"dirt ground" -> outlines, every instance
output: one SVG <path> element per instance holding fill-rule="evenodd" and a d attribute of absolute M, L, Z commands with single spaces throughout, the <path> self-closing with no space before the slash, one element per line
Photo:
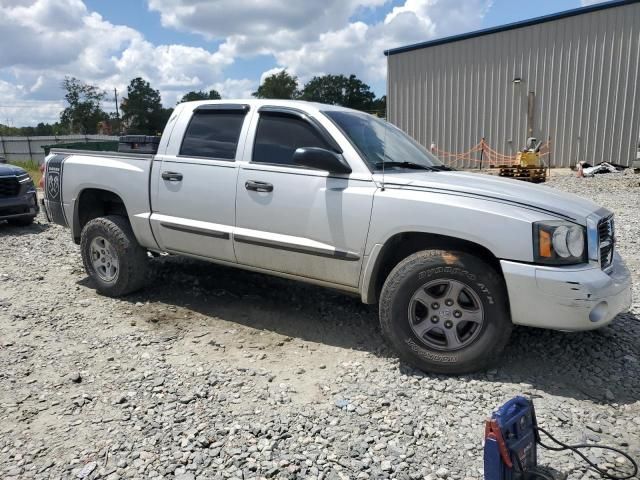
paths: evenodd
<path fill-rule="evenodd" d="M 145 290 L 121 300 L 97 295 L 83 269 L 78 249 L 67 231 L 42 219 L 30 228 L 16 228 L 0 223 L 0 478 L 321 478 L 482 479 L 482 422 L 492 409 L 517 393 L 534 397 L 541 422 L 569 442 L 602 441 L 640 456 L 640 256 L 640 176 L 630 172 L 578 180 L 571 174 L 555 175 L 549 185 L 594 199 L 616 213 L 619 248 L 634 274 L 634 308 L 600 331 L 571 334 L 517 327 L 500 364 L 490 371 L 454 378 L 428 375 L 401 364 L 380 337 L 376 307 L 362 305 L 358 299 L 318 287 L 179 258 L 153 260 L 153 279 Z M 572 453 L 542 453 L 543 462 L 570 473 L 570 478 L 596 478 Z M 627 467 L 623 458 L 591 449 L 589 456 L 605 468 Z"/>

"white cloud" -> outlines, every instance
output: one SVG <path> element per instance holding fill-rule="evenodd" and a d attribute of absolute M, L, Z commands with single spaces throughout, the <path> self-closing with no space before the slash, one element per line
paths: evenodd
<path fill-rule="evenodd" d="M 262 84 L 267 77 L 281 73 L 281 72 L 286 69 L 282 67 L 275 67 L 265 71 L 261 74 L 260 81 L 259 83 Z"/>
<path fill-rule="evenodd" d="M 60 83 L 65 75 L 73 75 L 111 92 L 115 86 L 123 95 L 130 78 L 141 75 L 160 91 L 166 106 L 171 106 L 188 90 L 216 88 L 225 98 L 249 96 L 266 75 L 286 68 L 305 82 L 312 76 L 328 73 L 354 73 L 368 83 L 381 85 L 385 77 L 385 49 L 478 28 L 492 0 L 405 0 L 403 4 L 391 8 L 388 0 L 325 0 L 321 2 L 293 2 L 281 0 L 147 0 L 149 9 L 160 13 L 161 22 L 165 27 L 196 34 L 220 44 L 215 50 L 177 44 L 157 45 L 150 42 L 138 31 L 125 25 L 114 25 L 86 7 L 82 0 L 0 0 L 0 124 L 10 118 L 15 125 L 35 124 L 41 121 L 55 122 L 62 105 Z M 263 73 L 262 78 L 227 78 L 226 72 L 237 58 L 251 59 L 260 55 L 272 56 L 276 66 Z M 366 14 L 368 9 L 377 9 L 376 16 L 380 21 L 370 24 L 355 19 L 372 17 Z"/>
<path fill-rule="evenodd" d="M 228 78 L 223 81 L 214 83 L 204 90 L 216 89 L 220 93 L 223 98 L 234 99 L 250 98 L 252 93 L 256 90 L 257 84 L 254 80 L 244 79 L 228 79 Z"/>
<path fill-rule="evenodd" d="M 320 34 L 347 23 L 357 9 L 383 5 L 387 0 L 325 0 L 321 1 L 245 0 L 148 0 L 149 8 L 160 13 L 163 25 L 180 30 L 198 33 L 209 39 L 225 40 L 236 49 L 237 53 L 271 53 L 274 49 L 289 48 L 294 45 L 313 40 Z"/>
<path fill-rule="evenodd" d="M 298 75 L 303 82 L 315 75 L 327 73 L 354 73 L 369 83 L 382 83 L 386 75 L 386 60 L 383 54 L 384 50 L 430 39 L 479 28 L 483 18 L 491 2 L 486 0 L 408 0 L 402 6 L 393 8 L 381 22 L 370 25 L 360 22 L 351 22 L 340 28 L 320 34 L 316 40 L 297 47 L 273 53 L 279 65 L 287 68 Z"/>
<path fill-rule="evenodd" d="M 42 101 L 37 99 L 27 98 L 31 95 L 23 86 L 0 80 L 0 123 L 4 124 L 19 125 L 35 124 L 46 121 L 50 118 L 57 119 L 60 111 L 64 108 L 62 101 Z"/>
<path fill-rule="evenodd" d="M 128 82 L 137 75 L 148 79 L 152 86 L 160 90 L 165 105 L 171 106 L 187 91 L 220 82 L 227 90 L 237 93 L 248 91 L 247 80 L 237 79 L 224 81 L 223 69 L 235 61 L 233 54 L 227 47 L 211 52 L 203 48 L 181 45 L 153 45 L 139 32 L 126 26 L 114 25 L 94 12 L 89 12 L 81 0 L 30 0 L 12 1 L 0 0 L 0 36 L 2 43 L 0 50 L 0 78 L 4 80 L 0 89 L 0 124 L 9 120 L 14 126 L 56 121 L 62 108 L 62 92 L 60 84 L 65 75 L 72 75 L 111 92 L 115 86 L 124 95 Z"/>
<path fill-rule="evenodd" d="M 600 3 L 605 3 L 603 2 L 607 0 L 581 0 L 581 4 L 582 6 L 586 6 L 595 4 Z"/>
<path fill-rule="evenodd" d="M 371 24 L 351 20 L 355 13 L 362 9 L 379 7 L 387 4 L 387 0 L 326 0 L 322 2 L 287 2 L 280 0 L 264 0 L 260 2 L 249 0 L 220 0 L 213 2 L 206 0 L 148 0 L 149 8 L 160 13 L 163 24 L 168 27 L 199 34 L 208 39 L 224 40 L 223 45 L 237 56 L 272 55 L 279 66 L 265 72 L 261 79 L 284 68 L 298 75 L 303 83 L 312 76 L 327 73 L 354 73 L 370 83 L 383 81 L 385 74 L 385 62 L 383 51 L 389 48 L 479 28 L 483 18 L 491 4 L 491 0 L 405 0 L 404 4 L 394 7 L 381 22 Z"/>

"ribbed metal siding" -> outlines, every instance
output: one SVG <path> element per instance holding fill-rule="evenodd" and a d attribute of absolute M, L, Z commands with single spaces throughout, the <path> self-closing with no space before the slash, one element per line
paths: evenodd
<path fill-rule="evenodd" d="M 582 160 L 592 163 L 606 161 L 628 165 L 635 159 L 640 133 L 640 2 L 534 25 L 388 56 L 388 115 L 390 120 L 428 148 L 433 141 L 439 149 L 451 152 L 464 152 L 485 137 L 488 144 L 502 153 L 513 155 L 524 145 L 527 135 L 527 104 L 529 91 L 535 92 L 534 136 L 544 141 L 551 140 L 551 161 L 554 166 L 571 166 Z M 522 83 L 513 84 L 515 77 L 522 77 Z M 476 162 L 466 162 L 465 167 L 477 166 Z"/>

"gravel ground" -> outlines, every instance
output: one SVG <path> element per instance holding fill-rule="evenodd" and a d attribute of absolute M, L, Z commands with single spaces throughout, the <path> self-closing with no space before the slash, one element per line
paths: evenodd
<path fill-rule="evenodd" d="M 174 478 L 184 479 L 243 478 L 315 478 L 482 479 L 482 422 L 492 409 L 516 394 L 531 395 L 535 400 L 539 422 L 569 442 L 601 441 L 640 456 L 640 302 L 602 331 L 570 334 L 517 327 L 500 366 L 487 372 L 455 378 L 428 375 L 399 363 L 380 338 L 376 310 L 342 294 L 280 279 L 179 259 L 154 260 L 155 280 L 145 291 L 121 300 L 97 296 L 83 270 L 78 249 L 64 229 L 41 221 L 23 230 L 0 224 L 0 478 Z M 616 212 L 619 246 L 635 276 L 635 299 L 640 298 L 640 259 L 637 252 L 640 235 L 640 176 L 629 173 L 586 179 L 558 175 L 549 183 L 554 187 L 589 197 Z M 541 462 L 570 473 L 570 478 L 597 478 L 571 454 L 541 451 Z M 620 457 L 592 450 L 589 456 L 610 468 L 624 462 Z"/>

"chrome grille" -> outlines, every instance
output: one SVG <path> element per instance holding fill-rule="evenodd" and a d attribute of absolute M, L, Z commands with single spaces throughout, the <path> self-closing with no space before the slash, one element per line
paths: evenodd
<path fill-rule="evenodd" d="M 13 177 L 0 177 L 0 198 L 10 197 L 17 196 L 19 192 L 20 185 L 16 177 L 12 176 Z"/>
<path fill-rule="evenodd" d="M 603 218 L 598 224 L 598 238 L 600 262 L 602 270 L 610 267 L 613 262 L 613 258 L 615 243 L 615 233 L 613 216 Z"/>

